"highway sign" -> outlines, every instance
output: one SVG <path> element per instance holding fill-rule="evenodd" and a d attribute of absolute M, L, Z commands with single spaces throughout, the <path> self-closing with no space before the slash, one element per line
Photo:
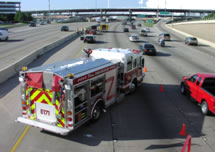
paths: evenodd
<path fill-rule="evenodd" d="M 162 11 L 161 10 L 160 15 L 167 15 L 171 13 L 167 11 L 166 11 Z"/>

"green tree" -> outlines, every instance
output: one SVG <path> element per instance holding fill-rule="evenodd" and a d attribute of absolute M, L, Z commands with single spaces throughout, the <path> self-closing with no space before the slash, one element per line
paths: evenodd
<path fill-rule="evenodd" d="M 26 22 L 34 20 L 33 19 L 32 15 L 29 13 L 17 12 L 14 18 L 16 20 L 14 21 L 21 22 Z"/>

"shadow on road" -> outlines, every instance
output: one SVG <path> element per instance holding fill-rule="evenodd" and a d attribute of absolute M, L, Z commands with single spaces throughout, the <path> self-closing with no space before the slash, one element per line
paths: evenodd
<path fill-rule="evenodd" d="M 24 39 L 9 39 L 5 42 L 17 42 L 24 41 Z"/>
<path fill-rule="evenodd" d="M 205 136 L 202 132 L 203 124 L 205 118 L 201 113 L 200 108 L 197 104 L 193 103 L 185 96 L 181 95 L 179 89 L 179 85 L 163 85 L 163 90 L 161 93 L 161 86 L 158 84 L 153 84 L 143 83 L 138 89 L 136 93 L 131 95 L 127 95 L 120 103 L 116 103 L 108 108 L 106 112 L 102 114 L 101 118 L 97 122 L 93 123 L 89 122 L 77 129 L 73 131 L 66 136 L 61 136 L 49 132 L 41 131 L 47 134 L 53 135 L 59 138 L 84 144 L 91 146 L 95 146 L 99 144 L 103 141 L 115 141 L 142 140 L 162 139 L 166 139 L 185 138 L 184 136 L 180 136 L 179 133 L 181 130 L 183 122 L 186 126 L 186 133 L 191 135 L 192 137 L 196 137 Z M 146 150 L 151 150 L 161 148 L 169 148 L 174 147 L 183 146 L 184 142 L 183 139 L 182 143 L 176 143 L 167 145 L 155 145 L 153 144 L 146 148 Z M 207 116 L 213 118 L 215 116 Z"/>

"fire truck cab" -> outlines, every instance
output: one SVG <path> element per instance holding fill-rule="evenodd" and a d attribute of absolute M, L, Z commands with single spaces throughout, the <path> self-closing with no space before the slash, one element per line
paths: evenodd
<path fill-rule="evenodd" d="M 120 62 L 120 74 L 119 72 L 120 78 L 120 86 L 121 92 L 126 93 L 134 92 L 139 84 L 143 81 L 144 75 L 143 71 L 144 65 L 144 57 L 143 57 L 141 52 L 138 50 L 132 49 L 134 50 L 129 49 L 113 48 L 102 48 L 98 49 L 92 50 L 91 56 L 95 58 L 102 58 L 115 62 Z"/>

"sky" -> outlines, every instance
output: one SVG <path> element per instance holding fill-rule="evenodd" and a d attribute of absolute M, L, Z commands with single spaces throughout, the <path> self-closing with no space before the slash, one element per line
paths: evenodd
<path fill-rule="evenodd" d="M 91 8 L 142 8 L 164 8 L 185 9 L 215 9 L 215 4 L 216 6 L 215 0 L 50 0 L 51 6 L 50 4 L 51 9 L 77 9 L 86 8 L 84 9 Z M 7 1 L 17 1 L 21 2 L 21 9 L 22 11 L 35 10 L 48 10 L 49 6 L 48 0 L 4 0 Z"/>

